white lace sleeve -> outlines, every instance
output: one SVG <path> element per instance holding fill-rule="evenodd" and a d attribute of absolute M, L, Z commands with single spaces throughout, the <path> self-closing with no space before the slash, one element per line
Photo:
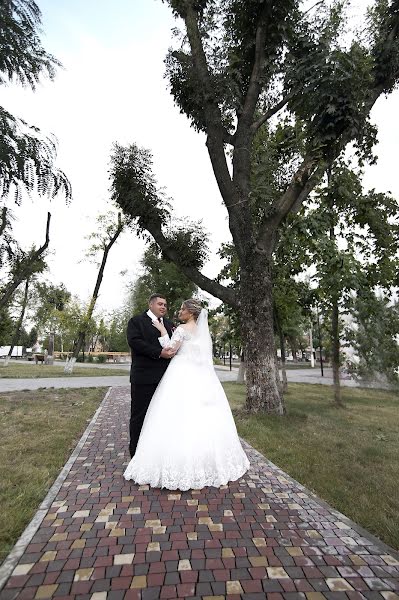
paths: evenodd
<path fill-rule="evenodd" d="M 170 338 L 168 334 L 166 334 L 163 336 L 158 338 L 158 340 L 162 348 L 166 348 L 170 343 Z"/>
<path fill-rule="evenodd" d="M 161 338 L 158 338 L 160 343 L 163 348 L 171 348 L 178 349 L 181 345 L 185 337 L 185 331 L 182 326 L 178 326 L 174 331 L 171 339 L 166 335 Z"/>

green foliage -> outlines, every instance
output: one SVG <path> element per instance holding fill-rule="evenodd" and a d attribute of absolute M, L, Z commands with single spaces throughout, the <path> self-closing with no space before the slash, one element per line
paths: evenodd
<path fill-rule="evenodd" d="M 129 351 L 129 347 L 127 342 L 126 335 L 127 322 L 133 313 L 129 310 L 123 308 L 111 314 L 111 319 L 108 326 L 108 332 L 106 337 L 107 347 L 110 352 L 117 351 Z"/>
<path fill-rule="evenodd" d="M 383 92 L 388 93 L 392 91 L 397 83 L 399 68 L 399 40 L 394 30 L 397 30 L 399 19 L 399 5 L 397 0 L 377 0 L 369 11 L 369 42 L 372 49 L 371 54 L 374 61 L 374 65 L 373 74 L 379 84 L 383 86 Z M 388 45 L 386 42 L 387 38 L 389 41 Z"/>
<path fill-rule="evenodd" d="M 71 186 L 65 174 L 60 170 L 54 168 L 57 152 L 55 139 L 43 136 L 37 127 L 30 126 L 24 121 L 15 117 L 0 106 L 0 130 L 2 142 L 0 146 L 0 196 L 6 196 L 13 188 L 15 202 L 19 204 L 22 198 L 22 187 L 29 193 L 36 191 L 41 195 L 48 194 L 53 198 L 61 191 L 65 194 L 67 200 L 71 200 Z"/>
<path fill-rule="evenodd" d="M 324 158 L 334 157 L 339 147 L 341 134 L 345 131 L 349 139 L 361 139 L 366 131 L 370 135 L 374 132 L 367 126 L 369 109 L 367 104 L 368 92 L 372 83 L 372 61 L 367 51 L 358 41 L 354 41 L 348 49 L 341 46 L 339 37 L 344 21 L 343 4 L 333 4 L 331 11 L 323 15 L 323 11 L 305 25 L 301 22 L 292 43 L 287 59 L 285 77 L 285 90 L 293 95 L 289 102 L 289 108 L 297 118 L 306 124 L 307 151 L 321 151 Z"/>
<path fill-rule="evenodd" d="M 102 257 L 112 239 L 120 234 L 125 226 L 126 222 L 122 217 L 120 213 L 116 214 L 112 209 L 106 213 L 97 215 L 95 231 L 86 237 L 91 243 L 86 253 L 86 258 L 93 260 L 99 265 L 101 262 L 98 256 L 101 251 Z"/>
<path fill-rule="evenodd" d="M 194 2 L 169 2 L 176 15 L 187 19 L 187 5 L 191 5 L 197 17 L 208 67 L 209 84 L 205 87 L 198 71 L 195 54 L 187 43 L 187 37 L 183 35 L 180 49 L 169 50 L 165 63 L 172 94 L 181 111 L 188 116 L 197 130 L 207 131 L 205 110 L 210 97 L 219 110 L 222 124 L 231 132 L 235 115 L 239 115 L 249 89 L 256 53 L 261 50 L 264 56 L 258 77 L 259 95 L 256 109 L 261 113 L 277 102 L 280 93 L 289 97 L 288 108 L 293 132 L 299 128 L 306 144 L 303 149 L 325 159 L 340 153 L 343 133 L 346 140 L 355 140 L 362 157 L 372 160 L 372 147 L 375 142 L 375 129 L 369 122 L 369 90 L 381 81 L 388 82 L 383 91 L 390 91 L 397 80 L 399 72 L 399 46 L 397 31 L 399 16 L 396 1 L 378 0 L 369 16 L 366 42 L 362 39 L 355 39 L 349 44 L 345 41 L 346 7 L 344 2 L 318 3 L 317 10 L 304 10 L 300 2 L 293 0 L 275 3 L 263 3 L 256 0 L 226 0 L 222 2 L 203 2 L 200 7 Z M 262 48 L 256 48 L 257 32 L 261 26 L 265 31 Z"/>
<path fill-rule="evenodd" d="M 355 351 L 358 360 L 351 361 L 349 365 L 351 371 L 364 379 L 379 379 L 382 375 L 390 383 L 399 383 L 399 374 L 398 370 L 399 360 L 399 304 L 391 302 L 387 296 L 374 294 L 370 292 L 359 295 L 356 300 L 354 314 L 354 325 L 347 328 L 346 334 Z"/>
<path fill-rule="evenodd" d="M 218 309 L 209 312 L 209 327 L 212 340 L 214 357 L 222 357 L 224 353 L 229 352 L 231 346 L 233 354 L 241 355 L 241 351 L 242 343 L 238 319 L 237 313 L 231 309 L 228 305 L 222 304 Z"/>
<path fill-rule="evenodd" d="M 45 282 L 41 282 L 36 285 L 35 291 L 36 297 L 35 302 L 36 308 L 34 316 L 34 320 L 37 327 L 42 330 L 53 331 L 57 331 L 60 321 L 60 314 L 66 307 L 71 298 L 71 294 L 66 288 L 64 284 L 57 285 Z"/>
<path fill-rule="evenodd" d="M 0 260 L 1 264 L 0 293 L 0 306 L 4 308 L 10 305 L 17 289 L 22 282 L 32 278 L 36 275 L 43 272 L 47 267 L 45 259 L 49 240 L 48 234 L 50 219 L 50 215 L 48 215 L 46 234 L 46 240 L 44 244 L 37 249 L 34 245 L 27 251 L 22 249 L 17 242 L 7 230 L 7 222 L 4 230 L 6 233 L 4 237 L 0 239 Z M 8 213 L 3 210 L 3 214 L 9 215 Z"/>
<path fill-rule="evenodd" d="M 282 66 L 284 50 L 288 39 L 299 18 L 298 2 L 294 0 L 286 0 L 282 2 L 275 2 L 263 3 L 256 0 L 229 0 L 220 4 L 223 11 L 224 49 L 227 58 L 226 65 L 227 74 L 231 77 L 240 96 L 244 96 L 248 90 L 253 68 L 253 63 L 256 51 L 256 35 L 259 24 L 268 29 L 263 48 L 265 59 L 260 77 L 262 83 L 272 80 Z"/>
<path fill-rule="evenodd" d="M 244 98 L 249 86 L 255 52 L 257 26 L 261 23 L 267 28 L 264 44 L 265 59 L 260 77 L 262 84 L 277 77 L 285 50 L 285 41 L 299 16 L 296 0 L 288 0 L 276 3 L 263 3 L 256 0 L 225 0 L 213 2 L 189 2 L 197 14 L 209 69 L 209 84 L 206 88 L 199 78 L 195 68 L 195 60 L 187 44 L 187 37 L 181 36 L 183 40 L 180 50 L 170 50 L 165 61 L 167 73 L 172 94 L 182 113 L 188 116 L 197 130 L 206 131 L 205 106 L 211 97 L 221 110 L 222 123 L 228 129 L 232 128 L 236 111 L 240 111 Z M 187 2 L 169 2 L 176 16 L 185 17 L 187 13 Z M 261 107 L 265 102 L 266 98 L 262 98 Z"/>
<path fill-rule="evenodd" d="M 55 140 L 43 136 L 38 128 L 29 125 L 21 119 L 17 118 L 0 106 L 0 132 L 2 141 L 0 145 L 0 197 L 6 195 L 14 187 L 16 202 L 21 202 L 22 187 L 29 193 L 35 189 L 41 194 L 49 193 L 53 198 L 59 191 L 63 191 L 67 199 L 71 199 L 71 186 L 64 173 L 54 167 L 56 156 Z M 56 67 L 61 65 L 55 58 L 44 50 L 39 37 L 41 21 L 41 13 L 36 3 L 32 0 L 3 0 L 0 4 L 0 86 L 15 80 L 34 89 L 43 74 L 53 79 Z"/>
<path fill-rule="evenodd" d="M 55 67 L 60 66 L 59 61 L 45 51 L 39 37 L 41 22 L 41 13 L 36 3 L 32 0 L 3 0 L 0 5 L 0 85 L 6 83 L 6 78 L 10 80 L 14 78 L 24 85 L 28 85 L 34 89 L 41 75 L 45 72 L 52 80 L 55 75 Z"/>
<path fill-rule="evenodd" d="M 182 301 L 191 297 L 196 294 L 197 288 L 178 268 L 174 263 L 166 260 L 159 248 L 154 242 L 146 250 L 141 262 L 144 272 L 136 281 L 133 288 L 131 309 L 133 314 L 148 309 L 148 299 L 151 294 L 157 292 L 164 294 L 168 302 L 168 311 L 170 316 L 175 320 Z"/>
<path fill-rule="evenodd" d="M 111 198 L 122 210 L 127 217 L 137 226 L 139 232 L 145 236 L 145 226 L 150 221 L 154 221 L 160 226 L 166 222 L 169 215 L 168 206 L 157 186 L 152 170 L 152 156 L 149 151 L 132 144 L 126 148 L 118 144 L 114 144 L 111 156 L 110 178 L 111 182 Z"/>
<path fill-rule="evenodd" d="M 38 338 L 38 333 L 36 328 L 34 327 L 33 326 L 27 335 L 27 340 L 26 347 L 32 348 L 31 347 L 34 345 Z"/>
<path fill-rule="evenodd" d="M 118 163 L 111 172 L 114 198 L 125 213 L 137 222 L 140 233 L 148 231 L 170 260 L 185 267 L 185 272 L 207 291 L 217 296 L 237 310 L 248 334 L 243 344 L 249 350 L 252 339 L 261 338 L 260 323 L 255 319 L 245 322 L 244 308 L 262 306 L 267 334 L 261 350 L 270 362 L 274 353 L 270 288 L 270 268 L 274 262 L 280 294 L 275 296 L 282 314 L 290 314 L 299 303 L 303 290 L 295 288 L 295 278 L 317 256 L 318 277 L 323 283 L 323 299 L 331 304 L 338 294 L 342 303 L 348 302 L 354 287 L 384 281 L 383 286 L 393 279 L 396 268 L 393 259 L 396 241 L 382 243 L 387 227 L 395 217 L 389 217 L 389 201 L 377 198 L 375 194 L 354 193 L 347 207 L 344 194 L 329 194 L 328 201 L 316 200 L 323 210 L 315 211 L 311 201 L 301 214 L 300 208 L 350 142 L 354 143 L 359 164 L 374 160 L 375 129 L 369 121 L 369 113 L 383 90 L 391 90 L 399 79 L 399 0 L 377 0 L 376 11 L 370 18 L 362 34 L 349 36 L 346 20 L 347 2 L 319 2 L 310 6 L 298 0 L 263 2 L 256 0 L 167 0 L 174 14 L 183 21 L 184 30 L 176 35 L 177 43 L 166 58 L 166 69 L 175 102 L 194 127 L 206 133 L 206 143 L 216 180 L 228 213 L 233 242 L 232 249 L 224 247 L 229 263 L 218 278 L 228 283 L 223 286 L 202 276 L 194 260 L 183 266 L 181 250 L 166 232 L 169 210 L 165 212 L 153 177 L 137 169 L 137 146 L 119 150 Z M 249 406 L 284 412 L 272 369 L 267 373 L 268 393 L 257 384 L 257 377 L 266 377 L 256 368 L 249 376 Z M 357 267 L 361 247 L 378 252 L 377 269 L 367 260 L 367 269 Z M 343 231 L 346 245 L 339 247 L 333 238 Z M 362 214 L 367 224 L 361 225 L 361 235 L 355 230 Z M 285 255 L 280 252 L 283 239 L 289 247 Z M 375 245 L 365 244 L 369 232 Z M 264 282 L 264 298 L 261 285 L 254 286 L 254 281 Z M 150 166 L 149 152 L 143 162 Z M 346 219 L 339 218 L 341 206 Z M 311 295 L 305 290 L 307 306 Z"/>
<path fill-rule="evenodd" d="M 302 241 L 310 254 L 312 263 L 316 268 L 315 279 L 318 283 L 320 299 L 328 303 L 333 298 L 338 297 L 343 308 L 351 306 L 353 292 L 359 292 L 378 286 L 387 289 L 397 285 L 399 266 L 397 256 L 399 248 L 399 209 L 397 203 L 390 194 L 375 193 L 374 189 L 364 194 L 361 181 L 361 174 L 355 174 L 344 162 L 336 163 L 331 173 L 328 184 L 319 188 L 313 200 L 305 210 L 300 224 Z"/>
<path fill-rule="evenodd" d="M 5 345 L 10 345 L 11 341 L 15 328 L 15 322 L 11 317 L 7 309 L 2 309 L 4 310 L 0 310 L 0 346 Z"/>
<path fill-rule="evenodd" d="M 290 345 L 295 349 L 299 346 L 306 330 L 309 326 L 310 308 L 312 301 L 310 295 L 309 285 L 303 281 L 299 281 L 294 277 L 302 272 L 306 264 L 306 258 L 302 248 L 294 238 L 295 233 L 293 227 L 287 224 L 282 230 L 282 234 L 278 245 L 273 257 L 273 300 L 275 316 L 278 320 L 284 336 L 290 341 Z M 219 256 L 227 261 L 218 276 L 218 280 L 225 281 L 228 286 L 238 287 L 240 283 L 240 267 L 238 258 L 233 244 L 223 244 L 218 252 Z M 216 314 L 223 314 L 228 320 L 229 339 L 237 347 L 241 347 L 240 321 L 238 311 L 223 303 L 217 310 Z"/>
<path fill-rule="evenodd" d="M 139 234 L 149 241 L 148 228 L 166 237 L 168 246 L 176 256 L 178 262 L 183 266 L 202 267 L 207 253 L 206 234 L 203 229 L 201 223 L 196 223 L 185 220 L 171 224 L 171 216 L 169 212 L 169 205 L 162 192 L 158 188 L 152 169 L 152 156 L 150 152 L 133 144 L 125 148 L 118 144 L 114 144 L 111 160 L 110 176 L 111 180 L 111 198 L 122 210 L 130 225 L 135 227 Z"/>

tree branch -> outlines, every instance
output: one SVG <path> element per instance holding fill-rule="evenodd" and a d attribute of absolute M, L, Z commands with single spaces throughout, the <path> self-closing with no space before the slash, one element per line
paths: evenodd
<path fill-rule="evenodd" d="M 272 253 L 276 238 L 277 228 L 286 216 L 295 208 L 299 211 L 300 205 L 310 192 L 320 180 L 327 167 L 327 162 L 317 165 L 317 161 L 311 156 L 306 156 L 294 175 L 288 187 L 282 196 L 274 203 L 268 216 L 266 216 L 260 228 L 256 246 L 259 253 Z"/>
<path fill-rule="evenodd" d="M 251 74 L 242 109 L 238 116 L 233 157 L 233 180 L 239 195 L 238 201 L 242 216 L 239 229 L 243 240 L 243 248 L 239 247 L 233 235 L 234 242 L 241 257 L 245 256 L 248 239 L 253 238 L 253 216 L 250 206 L 247 201 L 251 190 L 250 178 L 251 168 L 251 153 L 252 141 L 256 131 L 252 127 L 255 112 L 261 89 L 261 76 L 265 58 L 266 27 L 267 17 L 270 7 L 269 0 L 265 0 L 258 20 L 255 41 L 255 51 Z"/>
<path fill-rule="evenodd" d="M 232 288 L 228 288 L 209 278 L 202 274 L 196 267 L 185 265 L 182 262 L 180 254 L 170 244 L 168 240 L 164 235 L 159 224 L 154 222 L 146 223 L 146 229 L 152 236 L 163 252 L 179 269 L 183 273 L 192 281 L 202 289 L 226 303 L 236 308 L 238 307 L 238 299 L 236 293 Z"/>
<path fill-rule="evenodd" d="M 276 105 L 272 107 L 268 110 L 256 121 L 252 124 L 251 129 L 254 135 L 260 127 L 275 114 L 281 110 L 288 102 L 294 95 L 293 91 L 282 98 Z"/>
<path fill-rule="evenodd" d="M 118 221 L 116 229 L 113 235 L 112 235 L 104 246 L 102 261 L 98 273 L 95 286 L 89 306 L 85 315 L 79 327 L 78 336 L 73 349 L 72 358 L 77 359 L 84 342 L 90 321 L 92 317 L 102 281 L 109 252 L 123 230 L 124 224 L 121 217 L 121 213 L 118 213 Z M 70 371 L 71 367 L 68 367 L 67 371 Z M 72 364 L 72 370 L 73 368 L 73 362 Z"/>
<path fill-rule="evenodd" d="M 247 93 L 245 97 L 243 109 L 240 118 L 248 123 L 252 119 L 259 97 L 261 84 L 260 83 L 262 69 L 265 59 L 264 46 L 265 48 L 266 30 L 265 23 L 267 15 L 270 9 L 269 1 L 268 0 L 264 2 L 263 10 L 260 15 L 255 38 L 255 56 Z"/>
<path fill-rule="evenodd" d="M 224 147 L 224 143 L 235 144 L 235 136 L 230 134 L 223 125 L 221 112 L 217 101 L 214 96 L 212 83 L 198 25 L 198 13 L 193 6 L 193 2 L 187 2 L 184 18 L 196 74 L 203 88 L 204 108 L 207 138 L 207 147 L 215 177 L 222 197 L 230 216 L 231 232 L 239 251 L 242 245 L 243 231 L 247 230 L 246 216 L 239 203 L 240 199 L 236 187 L 232 181 L 228 166 Z"/>
<path fill-rule="evenodd" d="M 297 212 L 303 202 L 314 188 L 320 181 L 324 174 L 345 147 L 355 138 L 357 133 L 345 129 L 338 138 L 333 153 L 328 160 L 321 160 L 310 155 L 306 156 L 294 176 L 286 191 L 274 205 L 268 217 L 267 216 L 261 226 L 257 242 L 257 248 L 259 252 L 271 252 L 275 243 L 277 227 L 289 212 Z M 364 107 L 369 115 L 376 101 L 393 82 L 399 78 L 399 71 L 392 74 L 388 72 L 383 79 L 380 74 L 379 64 L 387 57 L 398 35 L 399 29 L 399 16 L 398 16 L 386 38 L 384 47 L 374 69 L 374 80 L 370 88 Z"/>
<path fill-rule="evenodd" d="M 49 234 L 51 215 L 49 212 L 47 218 L 46 231 L 46 235 L 44 244 L 23 260 L 21 265 L 16 269 L 12 279 L 5 287 L 2 295 L 0 298 L 0 310 L 7 306 L 13 294 L 20 284 L 34 273 L 36 272 L 40 272 L 44 267 L 38 263 L 35 267 L 35 264 L 42 256 L 48 247 L 50 239 L 49 238 Z"/>
<path fill-rule="evenodd" d="M 0 233 L 0 237 L 1 237 L 7 225 L 7 207 L 5 206 L 3 206 L 1 214 Z"/>

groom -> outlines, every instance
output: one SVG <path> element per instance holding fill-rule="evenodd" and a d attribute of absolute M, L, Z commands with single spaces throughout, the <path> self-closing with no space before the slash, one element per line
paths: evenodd
<path fill-rule="evenodd" d="M 163 323 L 170 337 L 174 328 L 173 323 L 165 318 L 167 310 L 167 300 L 160 294 L 152 294 L 149 299 L 149 310 L 135 316 L 129 320 L 127 330 L 127 339 L 132 353 L 132 363 L 130 376 L 131 386 L 130 442 L 129 447 L 131 458 L 135 454 L 136 448 L 146 413 L 153 395 L 157 386 L 164 374 L 169 364 L 170 360 L 175 354 L 174 349 L 163 349 L 159 341 L 159 332 L 151 323 L 157 320 Z"/>

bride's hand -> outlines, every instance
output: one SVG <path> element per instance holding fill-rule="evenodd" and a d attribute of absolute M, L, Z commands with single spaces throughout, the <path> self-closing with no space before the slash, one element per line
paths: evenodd
<path fill-rule="evenodd" d="M 159 332 L 163 332 L 162 331 L 164 328 L 162 324 L 158 321 L 153 321 L 152 324 Z"/>

